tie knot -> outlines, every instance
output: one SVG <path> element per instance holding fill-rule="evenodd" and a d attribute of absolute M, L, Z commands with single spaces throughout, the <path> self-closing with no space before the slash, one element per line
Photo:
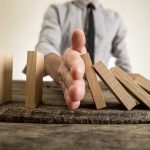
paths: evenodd
<path fill-rule="evenodd" d="M 87 6 L 87 8 L 94 9 L 95 9 L 95 7 L 93 3 L 89 3 Z"/>

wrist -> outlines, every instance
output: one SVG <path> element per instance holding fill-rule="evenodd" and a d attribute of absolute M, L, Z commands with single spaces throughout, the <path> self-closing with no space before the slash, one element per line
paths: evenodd
<path fill-rule="evenodd" d="M 59 56 L 53 53 L 50 54 L 46 56 L 45 55 L 44 66 L 44 70 L 46 74 L 51 76 L 58 84 L 59 82 L 59 78 L 58 69 L 62 61 L 62 57 Z"/>

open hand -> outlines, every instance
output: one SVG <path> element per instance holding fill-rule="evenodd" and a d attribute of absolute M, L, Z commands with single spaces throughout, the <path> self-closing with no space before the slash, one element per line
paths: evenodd
<path fill-rule="evenodd" d="M 72 36 L 72 43 L 71 47 L 67 49 L 62 57 L 63 58 L 61 63 L 58 69 L 59 76 L 60 80 L 59 82 L 62 88 L 64 95 L 65 101 L 66 99 L 66 104 L 67 104 L 69 109 L 77 109 L 80 105 L 80 101 L 84 98 L 85 92 L 85 82 L 83 78 L 84 76 L 85 70 L 85 66 L 83 61 L 81 57 L 80 56 L 81 54 L 86 53 L 85 42 L 86 42 L 84 33 L 82 30 L 76 29 L 78 30 L 75 30 Z"/>

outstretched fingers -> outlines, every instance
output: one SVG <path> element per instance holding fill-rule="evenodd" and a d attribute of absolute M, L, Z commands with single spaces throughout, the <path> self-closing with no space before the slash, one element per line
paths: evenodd
<path fill-rule="evenodd" d="M 85 45 L 85 37 L 84 32 L 78 29 L 76 30 L 75 30 L 72 36 L 72 43 L 71 48 L 67 49 L 64 54 L 63 57 L 63 63 L 60 65 L 59 72 L 61 76 L 62 82 L 64 83 L 63 86 L 64 97 L 68 106 L 69 109 L 77 109 L 80 105 L 80 101 L 84 98 L 85 92 L 85 83 L 83 79 L 85 71 L 85 65 L 80 55 L 86 52 Z"/>

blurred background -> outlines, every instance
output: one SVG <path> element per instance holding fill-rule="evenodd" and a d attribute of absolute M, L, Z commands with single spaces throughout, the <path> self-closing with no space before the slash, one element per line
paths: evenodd
<path fill-rule="evenodd" d="M 62 3 L 68 0 L 0 0 L 0 50 L 8 51 L 14 54 L 14 68 L 13 79 L 25 79 L 25 75 L 22 74 L 22 70 L 26 62 L 26 54 L 27 50 L 34 50 L 34 47 L 38 41 L 38 37 L 40 30 L 44 14 L 46 10 L 51 3 Z M 104 7 L 113 9 L 120 13 L 124 21 L 128 31 L 127 42 L 129 55 L 131 60 L 131 63 L 133 67 L 133 71 L 140 73 L 150 79 L 150 67 L 149 69 L 150 61 L 150 4 L 150 0 L 100 0 L 101 4 L 105 6 Z M 109 66 L 113 66 L 113 61 L 111 61 Z M 46 78 L 45 80 L 50 79 Z"/>

